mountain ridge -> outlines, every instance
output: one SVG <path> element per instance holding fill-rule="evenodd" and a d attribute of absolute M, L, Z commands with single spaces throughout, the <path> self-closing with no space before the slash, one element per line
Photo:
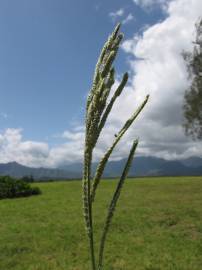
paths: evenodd
<path fill-rule="evenodd" d="M 193 157 L 185 159 L 179 160 L 171 160 L 171 161 L 155 157 L 149 156 L 147 157 L 136 157 L 132 163 L 131 170 L 130 168 L 129 176 L 192 176 L 198 176 L 202 175 L 202 158 L 197 157 Z M 16 178 L 20 178 L 24 176 L 32 175 L 36 180 L 61 179 L 70 179 L 81 178 L 82 174 L 82 163 L 73 163 L 68 165 L 64 165 L 57 168 L 34 168 L 22 165 L 16 162 L 10 162 L 8 163 L 0 163 L 0 175 L 9 175 Z M 109 161 L 107 165 L 104 173 L 104 177 L 116 177 L 121 175 L 126 159 L 122 159 L 118 161 Z M 92 171 L 95 172 L 97 163 L 92 163 Z"/>

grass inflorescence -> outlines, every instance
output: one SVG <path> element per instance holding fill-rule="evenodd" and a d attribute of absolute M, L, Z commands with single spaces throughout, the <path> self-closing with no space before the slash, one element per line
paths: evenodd
<path fill-rule="evenodd" d="M 128 80 L 128 73 L 124 74 L 120 83 L 109 102 L 108 101 L 112 87 L 115 82 L 115 71 L 113 64 L 123 37 L 123 35 L 120 31 L 120 24 L 118 24 L 113 32 L 109 37 L 102 50 L 95 69 L 95 72 L 91 90 L 87 99 L 86 112 L 86 124 L 85 141 L 84 158 L 83 181 L 83 210 L 88 238 L 89 238 L 89 247 L 92 266 L 92 270 L 100 269 L 101 270 L 103 266 L 103 255 L 106 238 L 118 198 L 136 149 L 137 147 L 138 141 L 134 140 L 130 153 L 118 185 L 116 189 L 109 207 L 100 242 L 98 265 L 96 262 L 94 238 L 93 217 L 93 209 L 92 205 L 95 199 L 96 191 L 108 160 L 115 147 L 137 117 L 144 107 L 148 100 L 148 95 L 141 105 L 125 123 L 118 133 L 111 145 L 99 162 L 94 176 L 92 176 L 91 165 L 92 167 L 93 152 L 102 130 L 104 127 L 110 112 L 116 100 L 121 94 Z"/>

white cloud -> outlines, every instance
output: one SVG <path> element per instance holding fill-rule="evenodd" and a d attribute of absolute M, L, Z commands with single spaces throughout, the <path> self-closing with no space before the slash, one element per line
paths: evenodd
<path fill-rule="evenodd" d="M 123 23 L 121 24 L 125 24 L 129 22 L 134 19 L 134 16 L 130 13 L 124 18 L 123 19 L 124 13 L 125 15 L 125 10 L 122 8 L 120 8 L 120 9 L 114 12 L 110 12 L 109 15 L 113 22 L 117 21 L 118 20 L 119 20 Z M 119 18 L 121 18 L 122 16 L 122 19 Z"/>
<path fill-rule="evenodd" d="M 142 154 L 161 156 L 167 158 L 178 158 L 194 155 L 202 155 L 202 148 L 200 143 L 192 142 L 190 138 L 185 137 L 182 127 L 183 117 L 182 108 L 184 92 L 189 86 L 185 64 L 182 58 L 181 54 L 183 50 L 191 50 L 193 45 L 194 35 L 194 25 L 201 13 L 202 7 L 202 1 L 198 0 L 176 0 L 169 3 L 167 10 L 168 17 L 165 20 L 146 29 L 141 37 L 135 35 L 133 39 L 125 41 L 122 46 L 125 51 L 135 58 L 130 63 L 131 70 L 133 74 L 131 86 L 132 90 L 123 96 L 120 102 L 117 103 L 111 119 L 122 119 L 132 111 L 133 106 L 133 100 L 139 103 L 148 92 L 151 96 L 149 103 L 141 116 L 142 122 L 138 121 L 137 126 L 137 131 L 141 139 L 141 144 L 138 151 Z M 127 110 L 122 107 L 126 106 Z"/>
<path fill-rule="evenodd" d="M 50 149 L 49 156 L 47 160 L 47 166 L 53 167 L 57 167 L 60 165 L 72 163 L 77 162 L 81 162 L 83 158 L 83 145 L 84 141 L 82 137 L 82 139 L 77 138 L 76 140 L 68 141 L 68 142 L 61 145 L 56 146 Z"/>
<path fill-rule="evenodd" d="M 63 138 L 74 141 L 80 140 L 84 140 L 84 133 L 83 131 L 79 132 L 77 129 L 75 133 L 75 130 L 74 132 L 70 131 L 64 131 L 64 133 L 62 135 Z"/>
<path fill-rule="evenodd" d="M 125 9 L 121 8 L 119 10 L 112 12 L 109 13 L 109 15 L 113 21 L 117 21 L 116 20 L 124 15 L 124 10 Z"/>
<path fill-rule="evenodd" d="M 0 133 L 0 163 L 4 163 L 8 162 L 15 161 L 21 164 L 34 167 L 56 167 L 62 164 L 80 161 L 82 161 L 83 151 L 84 133 L 75 131 L 66 131 L 60 136 L 68 140 L 64 143 L 56 146 L 49 147 L 47 143 L 41 142 L 32 141 L 24 140 L 22 134 L 22 129 L 14 129 L 10 128 Z"/>
<path fill-rule="evenodd" d="M 134 19 L 134 17 L 130 12 L 127 17 L 122 21 L 122 24 L 125 24 L 129 22 Z"/>
<path fill-rule="evenodd" d="M 156 6 L 160 6 L 162 9 L 162 7 L 165 8 L 165 5 L 171 0 L 133 0 L 135 4 L 140 6 L 144 8 L 150 8 Z"/>
<path fill-rule="evenodd" d="M 22 130 L 20 129 L 10 129 L 10 128 L 1 133 L 0 136 L 0 162 L 6 163 L 5 162 L 15 161 L 25 165 L 35 166 L 39 166 L 46 165 L 46 161 L 48 157 L 49 153 L 49 148 L 47 144 L 42 142 L 27 141 L 23 141 L 22 134 Z"/>

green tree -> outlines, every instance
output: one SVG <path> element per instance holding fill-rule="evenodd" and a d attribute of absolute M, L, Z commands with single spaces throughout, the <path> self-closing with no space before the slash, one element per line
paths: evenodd
<path fill-rule="evenodd" d="M 195 45 L 192 53 L 185 53 L 184 56 L 185 60 L 186 60 L 189 73 L 191 80 L 191 84 L 189 89 L 185 92 L 184 103 L 184 126 L 186 135 L 190 136 L 194 139 L 202 139 L 202 19 L 196 24 L 196 39 L 194 43 Z"/>

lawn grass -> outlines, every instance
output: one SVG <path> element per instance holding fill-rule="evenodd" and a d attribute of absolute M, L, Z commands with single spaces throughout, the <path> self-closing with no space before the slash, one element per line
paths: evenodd
<path fill-rule="evenodd" d="M 107 242 L 105 253 L 105 270 L 191 270 L 202 270 L 202 177 L 168 177 L 166 178 L 156 178 L 128 179 L 123 189 Z M 82 215 L 81 188 L 81 181 L 59 182 L 37 184 L 42 191 L 42 195 L 25 198 L 0 200 L 0 270 L 90 270 L 87 248 L 87 242 Z M 96 232 L 101 230 L 108 203 L 117 182 L 116 180 L 107 181 L 103 180 L 99 190 L 95 204 L 95 228 Z M 96 240 L 101 235 L 96 233 Z"/>

